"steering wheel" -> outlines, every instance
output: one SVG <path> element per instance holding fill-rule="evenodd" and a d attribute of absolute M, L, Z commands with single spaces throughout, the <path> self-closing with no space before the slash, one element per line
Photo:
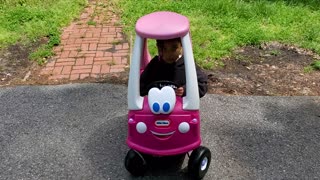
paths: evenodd
<path fill-rule="evenodd" d="M 178 86 L 175 82 L 166 80 L 161 80 L 153 82 L 148 86 L 148 89 L 150 89 L 154 87 L 161 89 L 162 88 L 166 86 L 170 86 L 171 87 L 175 90 L 179 87 Z"/>

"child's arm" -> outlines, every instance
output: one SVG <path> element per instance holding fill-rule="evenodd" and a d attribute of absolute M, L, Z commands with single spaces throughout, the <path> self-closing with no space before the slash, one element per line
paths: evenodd
<path fill-rule="evenodd" d="M 140 95 L 143 96 L 147 95 L 149 90 L 148 87 L 154 80 L 154 72 L 155 74 L 156 65 L 155 65 L 157 57 L 154 57 L 149 63 L 141 74 L 140 77 Z"/>
<path fill-rule="evenodd" d="M 197 76 L 198 82 L 199 94 L 200 98 L 204 96 L 207 93 L 208 89 L 207 83 L 208 79 L 207 75 L 199 68 L 201 67 L 196 66 Z"/>
<path fill-rule="evenodd" d="M 144 96 L 148 94 L 148 88 L 150 81 L 150 77 L 151 77 L 150 73 L 150 69 L 147 67 L 149 66 L 147 66 L 142 73 L 140 77 L 140 95 L 143 96 Z"/>

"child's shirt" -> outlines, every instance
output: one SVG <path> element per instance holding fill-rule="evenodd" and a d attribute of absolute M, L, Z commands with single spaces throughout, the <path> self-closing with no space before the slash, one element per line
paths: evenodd
<path fill-rule="evenodd" d="M 163 80 L 171 81 L 175 83 L 180 87 L 184 87 L 184 92 L 183 96 L 187 95 L 186 94 L 186 90 L 185 86 L 186 84 L 185 69 L 184 60 L 183 56 L 180 58 L 175 62 L 171 64 L 166 63 L 157 56 L 155 56 L 149 63 L 146 67 L 141 75 L 140 80 L 140 92 L 141 96 L 144 96 L 148 94 L 149 88 L 149 87 L 153 82 Z M 196 69 L 198 82 L 199 92 L 199 96 L 202 97 L 205 95 L 208 89 L 207 84 L 207 76 L 196 64 Z"/>

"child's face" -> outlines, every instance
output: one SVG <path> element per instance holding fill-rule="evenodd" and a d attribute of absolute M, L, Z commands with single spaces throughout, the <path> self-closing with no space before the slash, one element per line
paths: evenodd
<path fill-rule="evenodd" d="M 167 63 L 172 63 L 176 61 L 178 59 L 182 52 L 182 48 L 181 44 L 180 39 L 178 40 L 170 40 L 158 41 L 157 44 L 158 52 L 160 57 Z"/>

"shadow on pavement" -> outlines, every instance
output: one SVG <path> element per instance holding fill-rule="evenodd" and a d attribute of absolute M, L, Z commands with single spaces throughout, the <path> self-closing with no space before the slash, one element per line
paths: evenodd
<path fill-rule="evenodd" d="M 245 171 L 242 171 L 248 176 L 257 179 L 268 177 L 268 179 L 315 179 L 320 178 L 320 158 L 319 154 L 320 146 L 320 107 L 319 103 L 313 102 L 305 104 L 298 104 L 287 107 L 277 101 L 270 103 L 262 103 L 262 107 L 266 107 L 262 121 L 254 126 L 246 126 L 243 128 L 235 128 L 228 132 L 232 139 L 232 143 L 230 148 L 233 158 L 240 162 L 239 166 L 244 167 Z"/>
<path fill-rule="evenodd" d="M 124 165 L 124 161 L 126 154 L 129 149 L 125 143 L 127 135 L 127 116 L 125 115 L 109 119 L 102 125 L 98 128 L 96 130 L 88 140 L 84 150 L 85 154 L 91 161 L 92 165 L 96 171 L 95 173 L 99 173 L 103 177 L 107 179 L 111 178 L 128 179 L 185 179 L 189 179 L 187 175 L 186 170 L 182 166 L 185 159 L 188 160 L 184 155 L 179 157 L 158 157 L 146 156 L 146 159 L 149 164 L 148 169 L 144 177 L 134 177 L 125 169 Z"/>

